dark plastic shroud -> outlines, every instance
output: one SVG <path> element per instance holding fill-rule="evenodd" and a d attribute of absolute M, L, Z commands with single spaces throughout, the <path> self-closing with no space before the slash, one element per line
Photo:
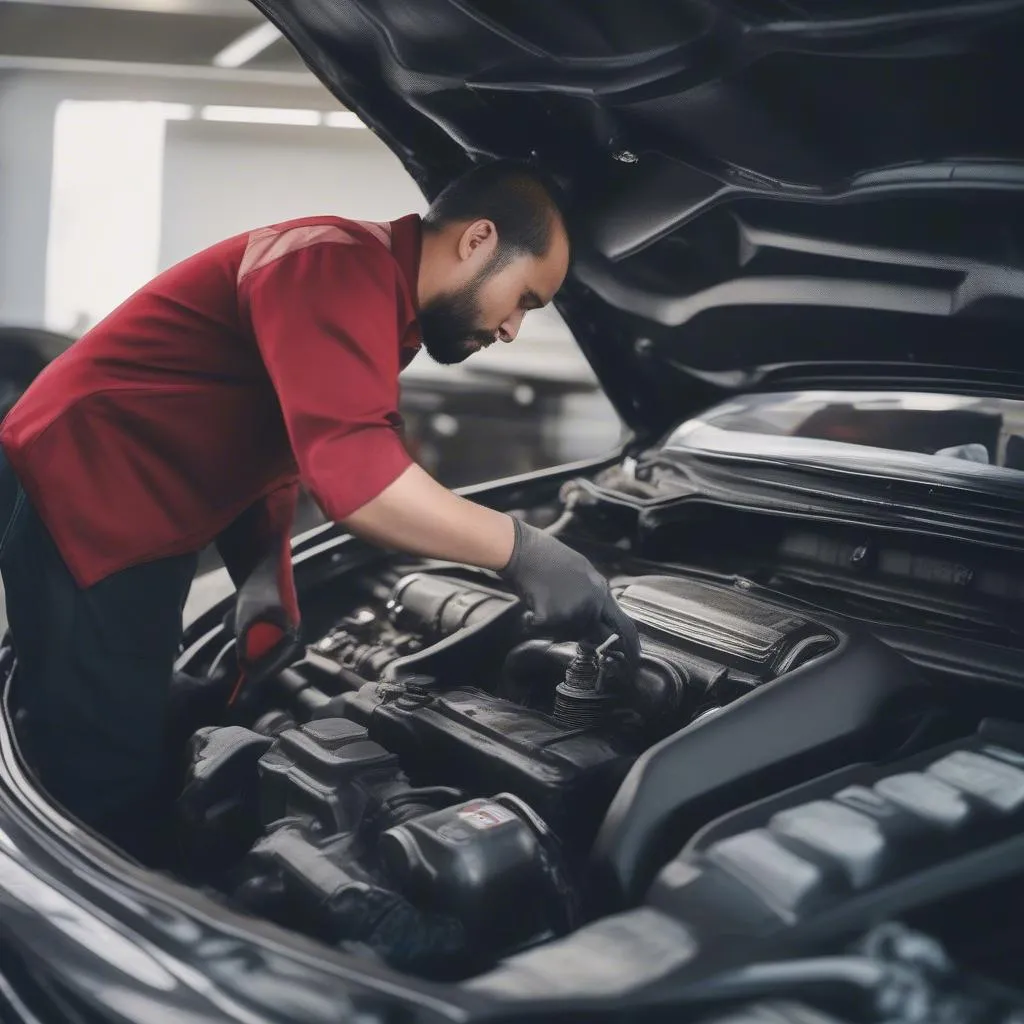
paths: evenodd
<path fill-rule="evenodd" d="M 657 870 L 698 827 L 731 809 L 860 760 L 880 759 L 897 748 L 925 712 L 935 707 L 937 696 L 909 662 L 867 633 L 849 634 L 847 626 L 831 623 L 839 642 L 833 651 L 749 693 L 718 714 L 701 720 L 651 747 L 637 759 L 613 799 L 596 838 L 590 861 L 590 889 L 609 910 L 637 903 Z"/>

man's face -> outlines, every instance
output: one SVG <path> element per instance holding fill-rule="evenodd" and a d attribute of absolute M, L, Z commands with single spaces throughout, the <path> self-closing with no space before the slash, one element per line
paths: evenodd
<path fill-rule="evenodd" d="M 456 364 L 497 341 L 511 342 L 517 335 L 527 311 L 547 305 L 563 282 L 568 267 L 568 245 L 563 231 L 555 228 L 549 250 L 543 257 L 520 256 L 507 263 L 498 248 L 485 245 L 471 248 L 462 270 L 473 274 L 469 279 L 436 296 L 420 308 L 419 321 L 424 347 L 434 360 L 443 364 Z"/>

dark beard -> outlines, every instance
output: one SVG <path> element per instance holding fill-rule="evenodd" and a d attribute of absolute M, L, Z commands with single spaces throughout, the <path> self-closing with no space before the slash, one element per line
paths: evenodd
<path fill-rule="evenodd" d="M 495 341 L 495 332 L 478 328 L 479 309 L 477 299 L 481 281 L 479 277 L 460 291 L 439 295 L 421 308 L 418 318 L 424 347 L 431 358 L 439 364 L 448 365 L 458 364 L 483 347 Z"/>

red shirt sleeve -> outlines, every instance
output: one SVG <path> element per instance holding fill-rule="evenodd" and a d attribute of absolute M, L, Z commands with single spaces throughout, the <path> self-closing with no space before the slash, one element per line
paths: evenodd
<path fill-rule="evenodd" d="M 378 495 L 412 463 L 398 434 L 399 302 L 397 267 L 386 251 L 371 244 L 320 242 L 287 254 L 250 273 L 239 285 L 240 308 L 248 317 L 264 363 L 275 388 L 303 483 L 329 519 L 339 522 Z"/>

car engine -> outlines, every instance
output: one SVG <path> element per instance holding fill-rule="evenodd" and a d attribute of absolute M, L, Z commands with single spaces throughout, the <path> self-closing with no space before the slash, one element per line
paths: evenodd
<path fill-rule="evenodd" d="M 842 994 L 883 1002 L 917 970 L 938 1007 L 959 969 L 1012 983 L 1020 931 L 1004 911 L 1023 895 L 1024 704 L 1020 666 L 1024 557 L 976 532 L 973 521 L 930 532 L 849 515 L 837 488 L 826 516 L 801 491 L 784 506 L 748 475 L 742 501 L 725 500 L 726 475 L 709 481 L 656 450 L 638 463 L 503 491 L 503 507 L 558 536 L 590 558 L 640 632 L 642 655 L 637 671 L 627 671 L 613 635 L 601 642 L 534 635 L 521 602 L 495 574 L 460 565 L 380 553 L 344 536 L 313 540 L 295 555 L 307 645 L 288 667 L 248 681 L 235 704 L 226 700 L 238 675 L 220 607 L 191 630 L 176 685 L 177 874 L 225 904 L 404 973 L 503 1001 L 628 997 L 679 1002 L 705 990 L 726 1002 L 815 995 L 810 1004 L 846 1020 Z M 760 1002 L 751 1019 L 776 1019 Z M 856 1018 L 890 1020 L 882 1009 Z M 826 989 L 840 1002 L 814 1001 Z"/>
<path fill-rule="evenodd" d="M 529 634 L 520 603 L 493 574 L 449 564 L 388 559 L 320 583 L 309 603 L 318 635 L 293 665 L 247 687 L 213 725 L 207 703 L 185 746 L 176 824 L 182 876 L 233 905 L 341 948 L 361 949 L 403 970 L 435 978 L 472 978 L 507 956 L 552 944 L 602 914 L 635 905 L 695 822 L 718 807 L 731 808 L 896 745 L 927 703 L 929 688 L 909 662 L 845 621 L 759 594 L 747 581 L 659 570 L 612 548 L 594 559 L 642 635 L 642 665 L 628 676 L 611 637 L 604 643 L 558 642 Z M 230 643 L 210 664 L 204 700 L 232 677 Z M 715 745 L 715 755 L 706 759 L 694 746 Z M 727 719 L 734 738 L 718 736 Z"/>

